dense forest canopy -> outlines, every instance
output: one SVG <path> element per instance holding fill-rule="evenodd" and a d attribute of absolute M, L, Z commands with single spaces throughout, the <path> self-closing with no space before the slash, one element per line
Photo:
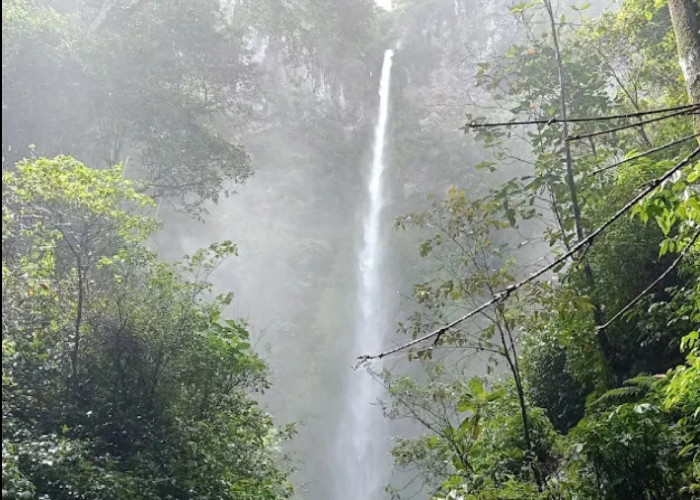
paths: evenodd
<path fill-rule="evenodd" d="M 451 499 L 682 500 L 700 497 L 700 8 L 696 0 L 625 0 L 612 6 L 544 0 L 531 2 L 401 0 L 388 13 L 369 0 L 191 0 L 2 0 L 3 238 L 3 498 L 80 499 L 333 499 L 352 461 L 336 456 L 341 417 L 350 413 L 347 387 L 357 355 L 384 391 L 380 407 L 390 424 L 395 474 L 377 497 Z M 385 314 L 398 331 L 378 332 L 387 348 L 378 352 L 351 352 L 359 233 L 353 226 L 365 204 L 365 164 L 370 162 L 382 53 L 394 49 L 389 120 L 386 129 L 386 195 L 384 245 Z"/>

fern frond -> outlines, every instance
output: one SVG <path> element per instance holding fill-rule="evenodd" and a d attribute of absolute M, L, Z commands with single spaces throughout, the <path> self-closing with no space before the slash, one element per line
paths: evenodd
<path fill-rule="evenodd" d="M 623 386 L 611 389 L 592 401 L 589 406 L 594 408 L 601 406 L 609 406 L 635 402 L 639 400 L 650 392 L 658 381 L 658 377 L 653 375 L 645 374 L 641 374 L 624 381 Z"/>

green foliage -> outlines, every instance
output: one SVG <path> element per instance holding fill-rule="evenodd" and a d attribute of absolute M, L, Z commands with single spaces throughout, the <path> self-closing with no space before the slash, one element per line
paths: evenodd
<path fill-rule="evenodd" d="M 433 497 L 436 500 L 450 500 L 458 498 L 466 500 L 543 500 L 547 498 L 545 494 L 538 491 L 537 486 L 531 483 L 520 481 L 514 478 L 510 478 L 503 482 L 497 483 L 487 480 L 478 488 L 471 488 L 466 485 L 461 485 L 451 490 L 445 495 L 439 494 Z"/>
<path fill-rule="evenodd" d="M 512 281 L 511 268 L 512 262 L 505 246 L 498 241 L 497 230 L 506 230 L 510 225 L 498 200 L 492 197 L 470 200 L 463 189 L 449 188 L 445 200 L 433 200 L 431 208 L 423 213 L 408 214 L 397 219 L 396 226 L 404 229 L 409 227 L 430 228 L 433 233 L 419 245 L 419 255 L 433 265 L 431 280 L 414 285 L 413 295 L 422 308 L 411 317 L 409 324 L 400 324 L 400 330 L 416 335 L 448 321 L 450 311 L 457 305 L 468 303 L 488 297 Z M 439 340 L 441 343 L 490 352 L 498 355 L 511 349 L 507 339 L 500 339 L 500 334 L 506 335 L 505 329 L 498 330 L 495 323 L 477 322 L 474 328 L 446 332 Z M 501 328 L 509 321 L 511 330 L 519 320 L 518 307 L 506 307 L 497 314 Z M 430 356 L 430 351 L 418 352 L 419 356 Z"/>
<path fill-rule="evenodd" d="M 94 170 L 68 156 L 23 161 L 3 176 L 3 495 L 58 498 L 122 499 L 190 498 L 272 500 L 292 495 L 285 472 L 278 466 L 276 444 L 293 432 L 275 430 L 270 417 L 249 395 L 267 389 L 266 366 L 252 351 L 245 323 L 221 318 L 221 308 L 231 301 L 230 294 L 205 300 L 212 287 L 204 279 L 237 248 L 229 242 L 214 244 L 176 265 L 161 263 L 145 243 L 158 224 L 147 215 L 153 200 L 136 192 L 118 168 Z"/>
<path fill-rule="evenodd" d="M 475 405 L 477 390 L 467 390 L 454 409 L 470 411 L 462 420 L 469 466 L 459 467 L 437 489 L 429 482 L 436 498 L 686 499 L 697 496 L 699 471 L 697 333 L 686 334 L 700 321 L 698 246 L 700 161 L 694 160 L 624 217 L 604 229 L 594 242 L 574 255 L 573 263 L 554 268 L 552 278 L 532 285 L 486 311 L 483 316 L 440 334 L 433 347 L 416 347 L 419 359 L 435 357 L 438 346 L 456 350 L 445 362 L 460 366 L 465 349 L 494 353 L 490 360 L 512 352 L 509 364 L 514 388 L 483 405 Z M 513 230 L 540 229 L 552 257 L 562 253 L 606 222 L 643 187 L 689 156 L 694 146 L 688 141 L 649 155 L 638 154 L 691 133 L 691 119 L 680 116 L 579 140 L 576 136 L 618 127 L 632 120 L 605 120 L 562 124 L 559 120 L 526 127 L 520 136 L 514 127 L 478 127 L 480 123 L 561 118 L 562 105 L 571 117 L 595 117 L 669 107 L 688 102 L 677 60 L 668 11 L 663 1 L 627 0 L 615 11 L 604 12 L 595 20 L 582 17 L 586 6 L 573 7 L 575 20 L 560 6 L 554 6 L 553 31 L 540 29 L 549 23 L 549 3 L 521 2 L 510 9 L 523 24 L 527 39 L 508 48 L 500 59 L 479 62 L 475 68 L 477 84 L 502 111 L 487 119 L 468 113 L 466 129 L 492 153 L 478 167 L 500 174 L 503 184 L 476 202 L 467 201 L 470 193 L 454 188 L 426 212 L 399 217 L 398 227 L 414 226 L 432 232 L 418 250 L 433 266 L 413 289 L 419 310 L 401 330 L 416 337 L 450 323 L 532 270 L 519 265 Z M 403 442 L 402 464 L 418 463 L 420 446 Z M 447 446 L 438 456 L 420 455 L 422 468 L 431 457 L 447 464 L 459 456 Z M 514 344 L 497 341 L 507 324 L 513 332 Z M 640 157 L 608 169 L 600 168 L 633 155 Z M 598 328 L 624 308 L 628 311 L 603 328 Z M 518 167 L 517 176 L 507 174 L 514 160 Z M 518 398 L 518 387 L 523 386 L 525 398 Z M 421 437 L 424 449 L 432 436 Z M 531 219 L 541 214 L 539 228 Z M 685 363 L 678 346 L 685 348 Z"/>
<path fill-rule="evenodd" d="M 581 308 L 565 299 L 552 305 L 568 305 L 565 309 L 554 314 L 550 313 L 551 319 L 547 320 L 541 317 L 550 311 L 535 316 L 522 343 L 523 370 L 527 385 L 527 393 L 533 405 L 545 409 L 550 420 L 559 432 L 567 432 L 583 416 L 586 396 L 591 391 L 597 388 L 603 375 L 603 363 L 596 343 L 587 333 L 591 327 L 591 320 L 587 307 L 581 312 L 573 312 L 571 306 Z M 567 294 L 565 290 L 558 290 L 557 293 Z"/>
<path fill-rule="evenodd" d="M 48 156 L 66 152 L 97 166 L 128 163 L 130 177 L 139 179 L 153 197 L 168 200 L 198 217 L 207 212 L 206 203 L 229 195 L 252 174 L 251 159 L 238 141 L 269 127 L 271 115 L 289 114 L 293 124 L 301 119 L 306 126 L 326 110 L 316 100 L 316 92 L 333 94 L 333 112 L 346 107 L 345 96 L 356 101 L 362 96 L 363 85 L 344 85 L 343 77 L 366 81 L 367 45 L 375 40 L 370 23 L 376 9 L 370 0 L 339 2 L 330 12 L 320 0 L 308 0 L 290 6 L 271 0 L 248 2 L 187 1 L 105 2 L 100 1 L 58 2 L 47 0 L 3 0 L 3 156 L 11 164 L 25 156 L 29 144 L 35 144 L 37 154 Z M 280 96 L 266 89 L 284 86 L 286 91 Z"/>
<path fill-rule="evenodd" d="M 690 168 L 684 169 L 679 175 L 674 177 L 666 188 L 657 192 L 635 208 L 635 212 L 643 222 L 654 220 L 658 225 L 665 237 L 660 246 L 660 255 L 681 252 L 683 248 L 691 243 L 697 234 L 697 226 L 700 222 L 700 193 L 698 189 L 698 182 L 700 178 L 700 161 L 691 161 Z M 696 237 L 692 250 L 696 253 L 699 245 Z"/>
<path fill-rule="evenodd" d="M 700 335 L 697 331 L 693 331 L 683 338 L 681 345 L 681 349 L 687 351 L 686 365 L 678 366 L 672 376 L 671 380 L 666 389 L 666 398 L 665 403 L 668 407 L 679 406 L 683 406 L 690 410 L 694 410 L 691 415 L 692 419 L 697 420 L 700 415 L 700 391 L 697 390 L 700 382 L 699 378 L 700 374 L 698 370 L 700 361 Z"/>
<path fill-rule="evenodd" d="M 426 380 L 422 384 L 409 377 L 397 377 L 385 371 L 383 378 L 391 396 L 391 404 L 386 410 L 387 416 L 392 419 L 411 418 L 421 425 L 425 433 L 418 438 L 400 438 L 391 452 L 398 467 L 416 471 L 421 481 L 435 492 L 437 498 L 454 498 L 454 492 L 476 494 L 488 499 L 500 486 L 507 490 L 511 485 L 516 491 L 537 490 L 536 485 L 526 483 L 533 478 L 532 463 L 547 467 L 553 458 L 556 435 L 542 410 L 532 409 L 529 414 L 531 444 L 525 443 L 519 402 L 513 384 L 500 384 L 490 390 L 480 378 L 472 378 L 466 382 L 449 374 L 442 364 L 430 363 L 426 365 Z"/>
<path fill-rule="evenodd" d="M 412 418 L 420 424 L 424 433 L 421 437 L 409 439 L 405 438 L 399 439 L 391 451 L 397 467 L 409 469 L 416 468 L 422 481 L 436 489 L 454 473 L 470 469 L 471 446 L 480 428 L 481 411 L 466 407 L 468 401 L 476 407 L 484 399 L 485 393 L 477 380 L 466 383 L 448 374 L 444 366 L 438 363 L 430 363 L 425 365 L 427 378 L 423 384 L 410 377 L 394 375 L 387 371 L 381 375 L 391 397 L 390 404 L 385 409 L 386 417 L 393 419 Z M 469 391 L 478 390 L 473 394 Z"/>
<path fill-rule="evenodd" d="M 475 468 L 481 476 L 490 478 L 497 484 L 515 478 L 536 482 L 532 470 L 531 463 L 535 463 L 537 468 L 546 469 L 551 466 L 554 459 L 557 436 L 543 410 L 538 408 L 528 408 L 528 414 L 532 444 L 530 450 L 523 439 L 522 420 L 515 395 L 511 394 L 509 398 L 501 398 L 488 407 L 483 432 L 475 443 L 473 452 Z M 479 478 L 474 478 L 475 484 L 479 485 Z"/>
<path fill-rule="evenodd" d="M 583 419 L 572 432 L 571 439 L 573 454 L 566 468 L 575 483 L 570 486 L 573 490 L 580 489 L 584 498 L 618 499 L 629 498 L 665 499 L 680 498 L 679 491 L 684 482 L 677 454 L 678 433 L 670 424 L 669 416 L 650 403 L 624 404 L 602 414 L 593 414 Z"/>
<path fill-rule="evenodd" d="M 638 401 L 642 399 L 654 388 L 657 378 L 649 375 L 641 375 L 625 381 L 623 385 L 609 390 L 589 404 L 590 408 L 603 408 L 613 406 L 617 404 L 630 403 Z"/>
<path fill-rule="evenodd" d="M 677 424 L 683 446 L 679 452 L 680 456 L 691 462 L 687 490 L 692 495 L 697 495 L 700 491 L 700 344 L 698 340 L 700 336 L 697 331 L 693 331 L 683 338 L 681 348 L 686 350 L 687 354 L 686 363 L 675 368 L 670 375 L 670 380 L 664 391 L 663 403 L 666 408 L 681 416 L 679 417 Z"/>
<path fill-rule="evenodd" d="M 178 2 L 157 3 L 148 8 L 103 6 L 104 12 L 92 12 L 90 2 L 85 2 L 82 13 L 60 13 L 37 2 L 13 0 L 3 3 L 3 118 L 10 125 L 3 132 L 3 152 L 11 162 L 22 157 L 30 140 L 41 154 L 55 154 L 60 151 L 70 151 L 98 165 L 112 164 L 129 159 L 137 166 L 140 177 L 152 194 L 177 200 L 187 209 L 199 211 L 204 200 L 216 200 L 222 189 L 231 189 L 229 184 L 243 181 L 250 173 L 250 161 L 242 148 L 220 138 L 214 127 L 214 117 L 233 108 L 233 88 L 247 78 L 249 70 L 239 59 L 243 56 L 234 50 L 219 8 L 215 3 L 205 1 L 191 2 L 184 6 Z"/>

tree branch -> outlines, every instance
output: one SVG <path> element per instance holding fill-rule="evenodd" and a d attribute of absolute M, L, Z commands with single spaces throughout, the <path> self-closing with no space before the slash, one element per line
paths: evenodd
<path fill-rule="evenodd" d="M 646 120 L 643 120 L 613 128 L 589 133 L 588 134 L 572 135 L 566 137 L 565 141 L 573 141 L 616 132 L 629 128 L 635 127 L 659 121 L 676 116 L 687 114 L 697 114 L 700 110 L 700 105 L 694 104 L 683 110 Z"/>
<path fill-rule="evenodd" d="M 501 122 L 487 122 L 481 123 L 473 121 L 460 128 L 466 132 L 468 129 L 477 128 L 481 128 L 506 127 L 518 125 L 549 125 L 557 123 L 571 123 L 592 122 L 622 119 L 627 119 L 649 115 L 677 111 L 687 111 L 696 106 L 692 104 L 684 105 L 638 112 L 598 117 L 564 118 L 553 117 L 549 119 L 515 121 Z M 629 126 L 637 126 L 641 124 L 637 122 Z"/>
<path fill-rule="evenodd" d="M 592 171 L 589 176 L 595 175 L 599 173 L 619 166 L 625 163 L 654 153 L 674 146 L 696 137 L 700 136 L 700 133 L 696 133 L 671 142 L 666 144 L 646 151 L 606 166 L 597 169 Z"/>
<path fill-rule="evenodd" d="M 471 311 L 436 330 L 398 346 L 379 353 L 362 355 L 357 358 L 361 362 L 375 359 L 379 359 L 412 347 L 432 338 L 441 336 L 449 330 L 491 306 L 506 300 L 520 288 L 536 279 L 557 266 L 565 262 L 583 248 L 593 243 L 594 239 L 625 214 L 639 202 L 647 197 L 664 182 L 689 163 L 694 158 L 700 154 L 700 147 L 697 147 L 690 155 L 670 169 L 661 176 L 652 181 L 632 199 L 595 230 L 575 245 L 570 250 L 559 257 L 546 266 L 518 282 L 509 286 L 493 295 L 490 299 Z"/>
<path fill-rule="evenodd" d="M 695 234 L 691 240 L 683 249 L 670 266 L 641 292 L 633 299 L 629 302 L 604 324 L 596 327 L 595 332 L 597 333 L 607 328 L 612 323 L 630 309 L 638 302 L 652 289 L 674 269 L 677 267 L 680 262 L 700 236 L 700 230 L 695 233 Z"/>

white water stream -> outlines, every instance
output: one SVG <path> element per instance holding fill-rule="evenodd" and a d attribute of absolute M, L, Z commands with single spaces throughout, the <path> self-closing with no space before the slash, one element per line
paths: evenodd
<path fill-rule="evenodd" d="M 349 375 L 340 441 L 340 479 L 336 484 L 338 491 L 333 500 L 372 500 L 380 497 L 390 462 L 388 451 L 387 428 L 380 409 L 374 404 L 382 394 L 382 387 L 366 373 L 357 370 Z M 363 222 L 363 240 L 359 260 L 358 310 L 353 354 L 377 353 L 382 347 L 382 335 L 386 328 L 386 319 L 381 306 L 383 293 L 380 266 L 382 254 L 381 214 L 384 203 L 383 173 L 385 169 L 384 158 L 385 138 L 388 118 L 390 81 L 393 51 L 388 49 L 384 55 L 379 91 L 380 102 L 378 118 L 375 129 L 372 164 L 368 181 L 368 200 Z"/>

